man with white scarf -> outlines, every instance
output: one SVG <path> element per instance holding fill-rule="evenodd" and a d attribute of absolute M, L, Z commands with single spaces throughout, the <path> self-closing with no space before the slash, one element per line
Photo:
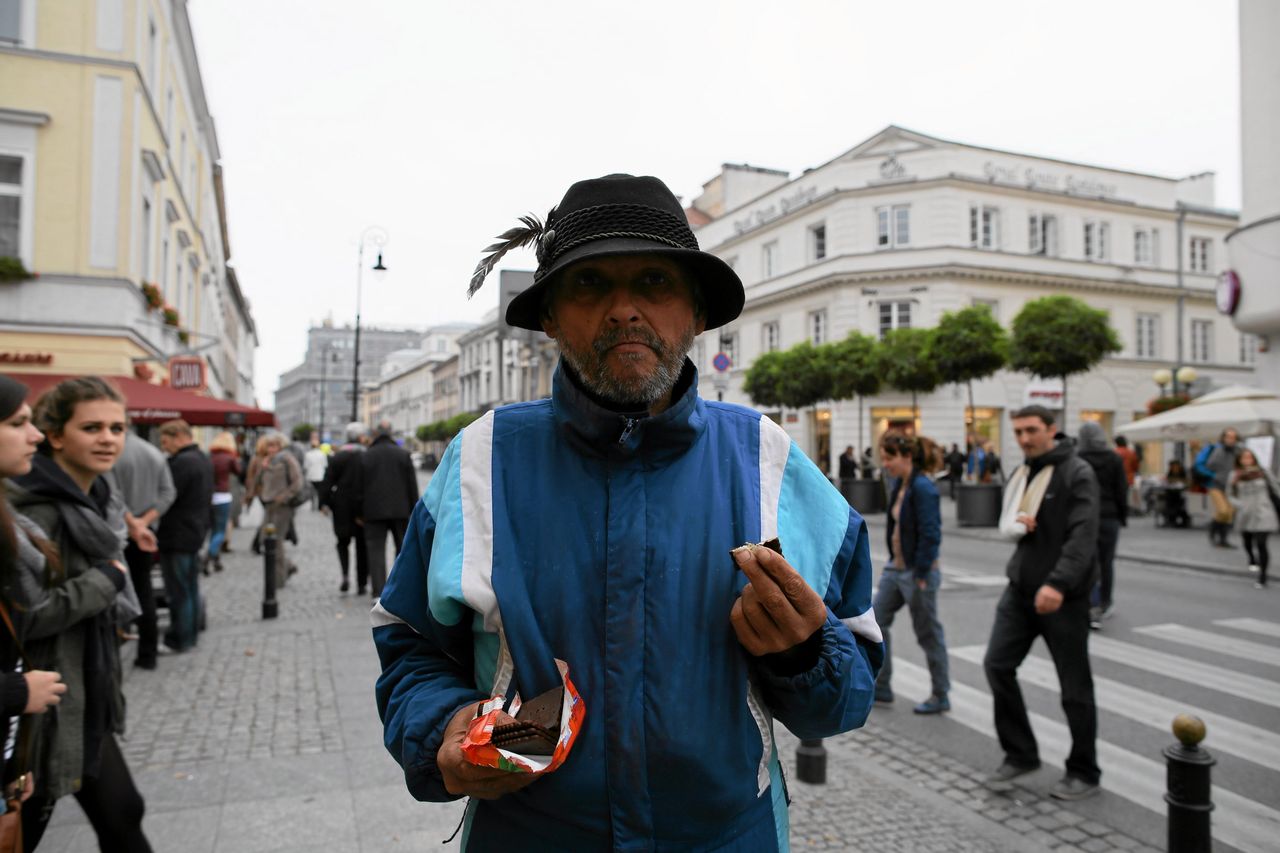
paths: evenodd
<path fill-rule="evenodd" d="M 1041 761 L 1016 673 L 1037 636 L 1043 636 L 1060 678 L 1062 704 L 1073 740 L 1064 775 L 1049 792 L 1055 798 L 1072 801 L 1097 793 L 1100 776 L 1096 754 L 1097 717 L 1088 653 L 1090 591 L 1097 579 L 1096 550 L 1099 522 L 1099 487 L 1091 466 L 1077 456 L 1070 441 L 1055 443 L 1054 414 L 1042 406 L 1029 406 L 1012 413 L 1013 431 L 1026 460 L 1008 480 L 1000 530 L 1018 543 L 1006 570 L 1010 582 L 999 602 L 983 667 L 992 690 L 996 730 L 1006 758 L 986 782 L 992 790 L 1010 790 L 1014 779 L 1037 769 Z"/>

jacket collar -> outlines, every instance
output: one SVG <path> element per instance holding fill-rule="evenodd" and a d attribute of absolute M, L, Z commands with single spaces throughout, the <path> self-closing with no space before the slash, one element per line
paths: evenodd
<path fill-rule="evenodd" d="M 630 458 L 642 452 L 646 455 L 679 455 L 695 442 L 705 427 L 705 407 L 697 392 L 697 370 L 687 358 L 677 381 L 671 407 L 653 417 L 644 412 L 626 413 L 611 410 L 584 388 L 567 364 L 561 358 L 553 378 L 552 407 L 559 430 L 574 447 L 587 455 Z"/>
<path fill-rule="evenodd" d="M 30 495 L 54 501 L 63 501 L 82 505 L 100 515 L 104 514 L 109 501 L 110 487 L 103 477 L 96 477 L 87 496 L 64 470 L 50 457 L 38 453 L 33 459 L 30 473 L 13 478 L 11 482 Z M 15 503 L 21 500 L 15 494 Z"/>

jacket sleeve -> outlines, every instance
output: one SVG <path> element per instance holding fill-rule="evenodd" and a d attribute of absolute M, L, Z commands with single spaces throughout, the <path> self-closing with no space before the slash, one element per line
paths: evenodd
<path fill-rule="evenodd" d="M 27 613 L 25 637 L 31 641 L 53 636 L 86 619 L 96 615 L 114 603 L 117 592 L 123 587 L 124 573 L 111 566 L 95 566 L 60 584 L 49 586 L 46 569 L 40 567 L 38 576 L 27 579 L 31 585 L 46 590 L 44 602 Z M 40 527 L 47 539 L 56 544 L 65 561 L 69 552 L 55 534 L 56 521 L 34 513 L 28 517 Z M 120 581 L 107 572 L 120 576 Z"/>
<path fill-rule="evenodd" d="M 16 672 L 8 672 L 3 674 L 3 680 L 0 684 L 0 715 L 9 718 L 23 714 L 29 698 L 29 690 L 24 674 Z"/>
<path fill-rule="evenodd" d="M 338 476 L 339 462 L 339 458 L 336 453 L 326 467 L 325 474 L 320 485 L 318 498 L 320 507 L 332 507 L 331 500 L 333 488 Z"/>
<path fill-rule="evenodd" d="M 156 469 L 158 490 L 157 496 L 154 506 L 158 516 L 163 516 L 176 500 L 177 492 L 174 480 L 168 463 L 161 457 L 157 457 L 159 464 Z"/>
<path fill-rule="evenodd" d="M 1046 578 L 1045 583 L 1066 595 L 1081 591 L 1092 575 L 1095 564 L 1100 511 L 1099 485 L 1090 465 L 1076 457 L 1072 457 L 1067 485 L 1070 494 L 1061 551 L 1057 562 Z"/>
<path fill-rule="evenodd" d="M 1121 459 L 1117 464 L 1112 465 L 1112 488 L 1118 513 L 1118 518 L 1121 525 L 1127 525 L 1129 485 L 1123 462 Z"/>
<path fill-rule="evenodd" d="M 451 544 L 450 533 L 440 534 L 436 519 L 426 501 L 418 502 L 410 520 L 403 547 L 373 615 L 373 636 L 383 670 L 376 684 L 376 703 L 383 724 L 385 747 L 402 766 L 409 791 L 419 800 L 440 802 L 458 799 L 446 790 L 435 760 L 448 722 L 461 707 L 487 699 L 487 692 L 478 689 L 475 682 L 472 625 L 473 612 L 461 602 L 460 573 L 452 573 L 455 545 L 460 559 L 461 542 Z M 434 479 L 429 494 L 459 489 L 456 481 L 441 486 Z M 436 477 L 452 480 L 449 452 Z M 439 507 L 445 501 L 434 503 L 439 513 L 449 512 Z"/>
<path fill-rule="evenodd" d="M 792 732 L 803 739 L 828 737 L 863 725 L 872 705 L 874 681 L 885 655 L 882 637 L 871 607 L 872 570 L 868 531 L 864 521 L 801 450 L 791 441 L 777 488 L 777 531 L 786 559 L 827 604 L 827 619 L 809 643 L 813 651 L 810 667 L 777 666 L 778 657 L 751 658 L 754 680 L 768 709 Z M 778 428 L 763 424 L 762 440 L 779 443 L 786 438 L 768 432 Z"/>
<path fill-rule="evenodd" d="M 912 490 L 916 513 L 917 533 L 913 571 L 916 578 L 921 579 L 926 577 L 938 557 L 941 540 L 940 498 L 935 486 L 928 478 L 922 475 L 915 479 Z"/>

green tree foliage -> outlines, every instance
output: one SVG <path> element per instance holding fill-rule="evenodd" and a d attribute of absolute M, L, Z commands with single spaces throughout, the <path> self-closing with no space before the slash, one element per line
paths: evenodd
<path fill-rule="evenodd" d="M 1009 342 L 1007 334 L 986 306 L 977 305 L 955 312 L 946 312 L 933 332 L 932 357 L 944 382 L 962 384 L 967 388 L 969 413 L 967 423 L 974 423 L 973 380 L 986 378 L 1005 366 L 1008 360 Z"/>
<path fill-rule="evenodd" d="M 777 351 L 764 354 L 753 363 L 744 380 L 744 389 L 756 405 L 767 407 L 803 408 L 832 398 L 832 370 L 835 357 L 828 348 L 814 346 L 806 341 L 785 351 Z"/>
<path fill-rule="evenodd" d="M 309 443 L 312 433 L 316 430 L 315 426 L 307 422 L 303 422 L 295 426 L 291 432 L 291 438 L 295 441 Z"/>
<path fill-rule="evenodd" d="M 744 377 L 743 389 L 757 406 L 769 408 L 782 406 L 781 387 L 782 379 L 786 369 L 787 351 L 772 351 L 762 355 L 754 361 Z"/>
<path fill-rule="evenodd" d="M 420 425 L 414 433 L 420 442 L 436 441 L 447 442 L 451 440 L 468 425 L 478 419 L 481 413 L 465 412 L 448 419 Z"/>
<path fill-rule="evenodd" d="M 1041 377 L 1063 379 L 1063 420 L 1067 411 L 1066 382 L 1071 375 L 1088 371 L 1109 354 L 1120 351 L 1123 345 L 1109 323 L 1107 311 L 1092 308 L 1080 300 L 1064 295 L 1041 298 L 1027 303 L 1013 321 L 1009 363 L 1014 368 Z"/>
<path fill-rule="evenodd" d="M 912 396 L 913 417 L 918 420 L 917 394 L 932 392 L 943 381 L 933 355 L 932 339 L 933 333 L 932 329 L 902 328 L 887 332 L 880 346 L 884 380 L 887 385 L 900 391 L 910 392 Z"/>
<path fill-rule="evenodd" d="M 863 422 L 864 397 L 877 394 L 883 384 L 883 359 L 879 341 L 873 337 L 853 331 L 844 340 L 828 345 L 832 356 L 832 398 L 837 400 L 857 397 L 859 411 L 858 428 L 858 447 L 864 447 Z"/>

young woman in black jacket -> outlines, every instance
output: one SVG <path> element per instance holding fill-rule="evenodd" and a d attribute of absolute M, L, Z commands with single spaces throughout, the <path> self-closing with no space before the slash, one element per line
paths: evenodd
<path fill-rule="evenodd" d="M 17 634 L 11 634 L 7 626 L 0 624 L 0 713 L 3 717 L 4 757 L 3 782 L 6 788 L 18 775 L 32 769 L 29 765 L 18 766 L 30 757 L 16 753 L 21 715 L 42 713 L 59 703 L 66 688 L 57 672 L 36 670 L 24 673 L 18 644 L 23 640 L 26 614 L 44 603 L 44 590 L 24 582 L 54 556 L 52 547 L 33 524 L 14 514 L 0 488 L 0 598 Z M 31 409 L 26 403 L 27 387 L 0 374 L 0 486 L 9 477 L 24 475 L 30 471 L 36 448 L 43 436 L 31 423 Z M 29 796 L 33 786 L 28 775 L 25 787 Z"/>
<path fill-rule="evenodd" d="M 114 736 L 123 732 L 124 714 L 114 605 L 130 577 L 122 559 L 126 532 L 123 501 L 103 477 L 114 465 L 125 443 L 125 403 L 117 390 L 97 376 L 67 379 L 47 391 L 36 404 L 33 420 L 45 436 L 28 475 L 12 478 L 9 490 L 12 507 L 38 525 L 43 535 L 56 546 L 58 559 L 39 577 L 49 599 L 31 614 L 25 646 L 28 659 L 36 667 L 56 664 L 69 686 L 57 716 L 42 717 L 35 753 L 36 790 L 22 813 L 25 850 L 36 849 L 58 798 L 73 793 L 96 832 L 101 850 L 116 853 L 152 853 L 142 829 L 144 806 Z"/>

